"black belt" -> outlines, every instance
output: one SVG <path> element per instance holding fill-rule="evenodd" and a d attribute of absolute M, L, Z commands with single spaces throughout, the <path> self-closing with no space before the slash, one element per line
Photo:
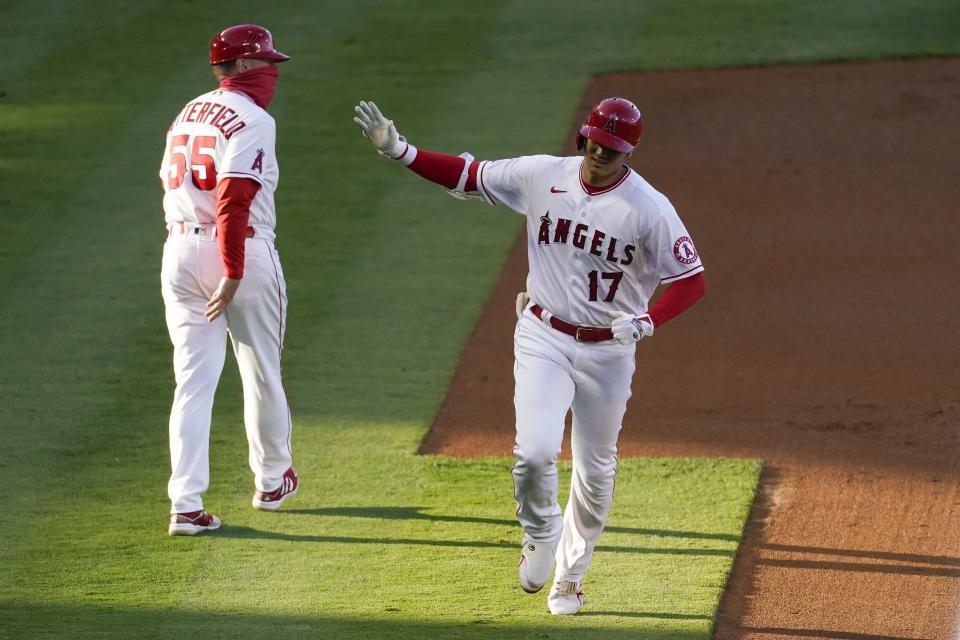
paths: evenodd
<path fill-rule="evenodd" d="M 555 317 L 551 317 L 548 323 L 554 329 L 573 337 L 579 342 L 596 342 L 612 340 L 613 336 L 612 329 L 573 325 Z M 536 304 L 529 308 L 539 319 L 543 320 L 543 308 Z"/>

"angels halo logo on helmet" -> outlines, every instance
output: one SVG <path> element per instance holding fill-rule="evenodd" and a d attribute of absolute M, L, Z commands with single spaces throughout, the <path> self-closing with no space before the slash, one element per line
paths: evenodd
<path fill-rule="evenodd" d="M 639 141 L 642 129 L 642 119 L 641 112 L 631 101 L 621 98 L 605 98 L 594 107 L 578 131 L 577 140 L 578 151 L 584 149 L 588 138 L 604 146 L 626 153 L 633 151 Z"/>
<path fill-rule="evenodd" d="M 290 57 L 276 50 L 271 33 L 266 28 L 253 24 L 244 24 L 227 28 L 216 35 L 210 45 L 210 64 L 214 65 L 242 58 L 253 58 L 271 60 L 278 62 L 288 61 Z"/>

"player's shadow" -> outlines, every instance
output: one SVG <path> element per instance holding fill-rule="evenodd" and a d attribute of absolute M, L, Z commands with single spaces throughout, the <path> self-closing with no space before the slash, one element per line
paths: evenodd
<path fill-rule="evenodd" d="M 511 526 L 517 526 L 517 520 L 507 520 L 469 516 L 460 516 L 438 515 L 424 512 L 426 508 L 422 507 L 373 506 L 371 507 L 339 507 L 312 509 L 295 509 L 285 510 L 286 513 L 325 516 L 332 516 L 392 520 L 417 520 L 474 523 Z"/>
<path fill-rule="evenodd" d="M 362 536 L 312 535 L 294 534 L 256 529 L 252 527 L 225 524 L 213 535 L 217 537 L 229 538 L 275 540 L 310 543 L 397 545 L 506 549 L 517 549 L 517 542 L 513 541 L 455 540 L 439 539 L 397 538 Z M 724 556 L 731 557 L 735 554 L 735 550 L 711 549 L 608 546 L 597 545 L 596 550 L 605 552 L 691 556 Z"/>
<path fill-rule="evenodd" d="M 418 545 L 436 547 L 496 548 L 511 549 L 517 546 L 510 542 L 491 542 L 479 540 L 459 541 L 453 540 L 403 538 L 371 537 L 358 536 L 316 535 L 291 534 L 274 531 L 267 531 L 245 526 L 236 526 L 225 524 L 212 536 L 228 538 L 272 540 L 312 543 L 399 545 Z"/>
<path fill-rule="evenodd" d="M 335 516 L 395 520 L 422 520 L 431 521 L 476 523 L 515 527 L 520 527 L 516 519 L 510 520 L 469 516 L 460 516 L 426 513 L 427 507 L 409 507 L 376 506 L 374 507 L 340 507 L 313 509 L 291 509 L 284 512 L 325 516 Z M 735 535 L 658 529 L 606 526 L 604 532 L 667 537 L 719 540 L 738 542 L 740 538 Z"/>
<path fill-rule="evenodd" d="M 420 545 L 438 547 L 457 547 L 513 549 L 518 545 L 516 541 L 449 540 L 406 538 L 392 538 L 369 536 L 306 535 L 260 530 L 244 526 L 230 526 L 226 524 L 215 534 L 222 537 L 267 539 L 319 543 Z M 424 513 L 425 507 L 339 507 L 315 509 L 288 509 L 284 513 L 387 520 L 413 520 L 476 523 L 515 528 L 519 526 L 516 521 L 472 516 L 453 516 Z M 736 549 L 638 547 L 599 545 L 595 550 L 607 552 L 675 555 L 716 556 L 733 557 Z M 622 527 L 607 527 L 607 531 L 618 533 L 674 537 L 737 540 L 735 536 L 723 534 L 711 534 Z"/>
<path fill-rule="evenodd" d="M 614 611 L 586 611 L 582 610 L 576 614 L 578 618 L 587 617 L 628 617 L 667 620 L 701 620 L 712 621 L 713 617 L 707 615 L 693 614 L 682 614 L 659 612 L 636 612 Z"/>

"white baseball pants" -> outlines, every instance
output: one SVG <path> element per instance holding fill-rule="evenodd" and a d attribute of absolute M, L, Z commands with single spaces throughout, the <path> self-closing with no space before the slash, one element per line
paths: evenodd
<path fill-rule="evenodd" d="M 292 466 L 290 413 L 282 382 L 280 360 L 286 320 L 286 287 L 277 253 L 272 242 L 254 237 L 246 239 L 244 277 L 233 300 L 222 315 L 211 323 L 204 317 L 205 305 L 216 289 L 224 272 L 217 239 L 211 233 L 208 237 L 170 236 L 164 247 L 161 277 L 168 330 L 174 349 L 173 359 L 176 384 L 169 425 L 171 474 L 167 490 L 175 513 L 203 510 L 202 495 L 209 486 L 209 436 L 214 397 L 225 360 L 227 335 L 230 335 L 243 386 L 244 420 L 249 449 L 249 461 L 257 489 L 270 492 L 281 485 L 283 473 Z"/>
<path fill-rule="evenodd" d="M 606 522 L 613 495 L 617 456 L 617 441 L 635 367 L 635 345 L 621 345 L 616 342 L 582 343 L 548 326 L 527 310 L 518 322 L 515 332 L 515 353 L 516 463 L 513 468 L 518 519 L 526 534 L 538 542 L 560 539 L 557 552 L 556 578 L 580 583 L 589 566 L 594 548 Z M 567 411 L 573 409 L 571 437 L 573 468 L 569 501 L 563 515 L 558 502 L 559 484 L 556 462 L 561 449 Z"/>

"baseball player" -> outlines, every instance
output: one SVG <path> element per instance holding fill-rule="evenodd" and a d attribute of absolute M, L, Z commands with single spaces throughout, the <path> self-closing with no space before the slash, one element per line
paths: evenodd
<path fill-rule="evenodd" d="M 209 484 L 208 444 L 214 395 L 225 360 L 226 338 L 229 333 L 242 379 L 245 425 L 255 485 L 253 508 L 275 512 L 298 489 L 299 479 L 292 465 L 290 414 L 281 378 L 281 358 L 287 303 L 285 282 L 274 243 L 276 216 L 273 198 L 279 176 L 275 147 L 276 124 L 266 109 L 273 96 L 278 73 L 277 64 L 290 58 L 275 49 L 270 31 L 260 26 L 245 23 L 219 32 L 210 45 L 210 63 L 220 86 L 186 103 L 169 128 L 160 172 L 168 237 L 164 246 L 161 279 L 168 331 L 173 344 L 176 385 L 169 426 L 172 471 L 167 489 L 172 504 L 168 534 L 191 535 L 220 527 L 220 519 L 204 510 L 202 496 Z"/>
<path fill-rule="evenodd" d="M 579 130 L 577 142 L 584 155 L 568 157 L 541 155 L 477 162 L 468 153 L 458 157 L 425 151 L 409 144 L 372 102 L 359 102 L 354 120 L 381 154 L 396 160 L 459 198 L 477 197 L 492 205 L 503 204 L 525 216 L 529 271 L 525 291 L 518 294 L 514 354 L 516 429 L 514 480 L 518 519 L 524 530 L 518 577 L 523 590 L 538 592 L 556 571 L 547 606 L 553 614 L 576 614 L 583 605 L 583 580 L 612 502 L 616 463 L 617 441 L 635 367 L 635 344 L 694 303 L 704 292 L 703 266 L 693 242 L 670 201 L 624 163 L 638 144 L 642 127 L 641 112 L 628 99 L 607 98 L 594 107 Z M 556 461 L 561 449 L 565 415 L 573 409 L 571 438 L 573 466 L 569 503 L 561 512 Z M 648 303 L 659 284 L 668 285 L 652 308 Z"/>

